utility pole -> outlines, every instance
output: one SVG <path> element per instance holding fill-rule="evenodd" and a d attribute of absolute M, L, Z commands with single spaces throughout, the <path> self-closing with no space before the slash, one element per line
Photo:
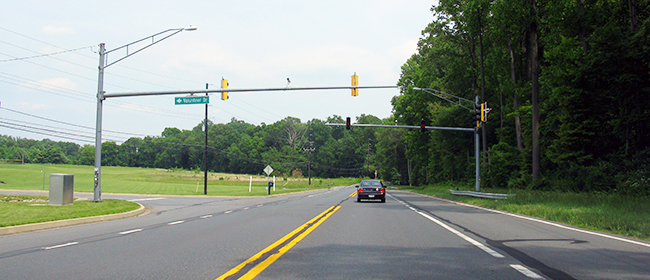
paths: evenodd
<path fill-rule="evenodd" d="M 309 184 L 311 187 L 311 154 L 315 149 L 313 146 L 314 141 L 309 141 L 309 148 L 303 148 L 303 150 L 308 152 L 308 172 Z M 310 135 L 311 137 L 311 134 Z"/>
<path fill-rule="evenodd" d="M 367 162 L 367 174 L 371 174 L 370 173 L 369 163 L 370 151 L 371 146 L 370 141 L 372 139 L 368 138 L 367 149 L 367 153 L 366 158 L 367 156 L 366 164 Z"/>

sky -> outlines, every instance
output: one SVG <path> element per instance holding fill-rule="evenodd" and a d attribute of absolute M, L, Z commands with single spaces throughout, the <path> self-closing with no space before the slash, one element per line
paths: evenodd
<path fill-rule="evenodd" d="M 222 78 L 229 80 L 229 89 L 284 88 L 290 78 L 292 88 L 350 86 L 353 73 L 359 75 L 359 86 L 395 86 L 399 80 L 401 67 L 416 50 L 421 31 L 434 19 L 431 10 L 434 1 L 406 0 L 362 1 L 317 1 L 293 0 L 279 1 L 142 1 L 0 0 L 0 89 L 0 135 L 39 140 L 44 139 L 94 145 L 97 107 L 99 44 L 104 42 L 107 50 L 112 50 L 169 29 L 195 27 L 197 31 L 183 31 L 106 68 L 103 89 L 108 95 L 114 93 L 193 90 L 218 89 Z M 350 89 L 340 90 L 250 92 L 231 92 L 228 100 L 221 100 L 218 92 L 210 95 L 208 119 L 214 123 L 227 123 L 234 119 L 255 125 L 272 124 L 290 116 L 305 122 L 314 119 L 324 120 L 335 115 L 354 119 L 362 114 L 386 118 L 392 114 L 391 98 L 399 94 L 399 89 L 359 89 L 359 96 L 352 97 Z M 114 141 L 119 144 L 131 137 L 159 136 L 167 126 L 189 131 L 205 119 L 205 105 L 176 105 L 173 98 L 187 95 L 176 95 L 108 98 L 104 101 L 102 119 L 103 141 Z M 127 54 L 121 50 L 107 55 L 109 63 Z M 152 41 L 129 46 L 131 52 Z"/>

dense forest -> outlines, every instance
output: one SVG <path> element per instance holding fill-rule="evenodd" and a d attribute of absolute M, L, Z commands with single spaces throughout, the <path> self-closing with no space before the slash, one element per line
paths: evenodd
<path fill-rule="evenodd" d="M 439 126 L 467 126 L 469 114 L 453 105 L 412 88 L 431 88 L 470 99 L 478 96 L 494 110 L 481 130 L 483 169 L 484 185 L 496 187 L 554 189 L 577 191 L 611 191 L 648 194 L 650 187 L 650 24 L 648 1 L 574 0 L 547 1 L 541 0 L 488 1 L 484 0 L 441 0 L 432 9 L 435 19 L 423 32 L 418 51 L 404 64 L 399 84 L 404 90 L 392 101 L 397 122 L 415 124 L 422 116 Z M 472 154 L 469 136 L 436 131 L 426 138 L 408 131 L 405 140 L 409 149 L 406 154 L 411 161 L 412 183 L 423 184 L 435 181 L 468 178 L 469 158 Z"/>
<path fill-rule="evenodd" d="M 403 64 L 399 82 L 400 94 L 392 99 L 393 115 L 385 119 L 364 115 L 355 118 L 357 123 L 418 125 L 423 118 L 429 126 L 452 127 L 473 127 L 470 111 L 416 88 L 428 88 L 472 100 L 477 96 L 493 110 L 480 130 L 483 186 L 499 188 L 525 188 L 587 192 L 614 192 L 639 195 L 650 195 L 650 6 L 647 0 L 612 1 L 608 0 L 441 0 L 431 9 L 434 20 L 422 32 L 417 51 Z M 422 185 L 446 181 L 472 182 L 474 175 L 474 136 L 467 132 L 355 127 L 328 127 L 324 123 L 345 123 L 341 116 L 333 116 L 324 121 L 315 119 L 306 122 L 290 117 L 270 125 L 254 125 L 235 120 L 225 124 L 209 124 L 208 165 L 210 171 L 257 174 L 268 164 L 286 176 L 306 176 L 311 161 L 311 175 L 321 177 L 373 177 L 376 170 L 380 178 L 398 184 Z M 132 138 L 119 145 L 110 141 L 102 144 L 103 165 L 169 168 L 202 169 L 204 144 L 203 124 L 198 124 L 191 132 L 167 127 L 159 137 Z M 47 140 L 37 141 L 1 136 L 0 141 L 0 158 L 24 158 L 26 162 L 93 164 L 94 150 L 93 146 Z"/>

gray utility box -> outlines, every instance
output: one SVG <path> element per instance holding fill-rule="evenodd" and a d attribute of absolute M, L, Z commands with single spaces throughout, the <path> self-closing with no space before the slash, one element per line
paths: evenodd
<path fill-rule="evenodd" d="M 49 205 L 69 205 L 73 204 L 73 197 L 74 175 L 70 174 L 61 174 L 56 173 L 50 174 L 49 197 Z"/>

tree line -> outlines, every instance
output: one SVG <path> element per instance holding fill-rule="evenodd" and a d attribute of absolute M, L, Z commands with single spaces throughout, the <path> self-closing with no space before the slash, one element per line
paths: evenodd
<path fill-rule="evenodd" d="M 415 54 L 403 66 L 399 85 L 403 87 L 401 94 L 392 100 L 397 122 L 415 124 L 422 117 L 439 126 L 468 126 L 470 113 L 413 88 L 431 88 L 473 100 L 476 95 L 493 109 L 488 121 L 481 129 L 484 185 L 495 187 L 553 189 L 572 191 L 641 193 L 648 194 L 650 190 L 650 56 L 650 9 L 647 1 L 561 0 L 441 0 L 432 9 L 435 20 L 424 29 Z M 413 183 L 422 184 L 443 180 L 469 179 L 472 162 L 468 159 L 472 154 L 469 135 L 436 131 L 425 137 L 412 132 L 405 135 Z"/>
<path fill-rule="evenodd" d="M 480 129 L 482 186 L 499 188 L 526 188 L 586 192 L 613 192 L 650 195 L 650 38 L 650 6 L 647 1 L 563 0 L 441 0 L 431 10 L 435 19 L 424 29 L 416 52 L 402 66 L 399 82 L 400 94 L 392 99 L 393 114 L 384 120 L 367 114 L 355 117 L 356 123 L 394 125 L 418 125 L 423 118 L 428 126 L 455 127 L 474 127 L 470 111 L 415 88 L 429 88 L 472 100 L 477 96 L 493 110 Z M 252 125 L 235 119 L 225 124 L 209 123 L 208 168 L 214 172 L 258 174 L 269 164 L 285 176 L 305 176 L 310 168 L 314 177 L 375 177 L 375 170 L 379 177 L 395 184 L 423 185 L 446 181 L 471 182 L 474 178 L 474 138 L 471 133 L 459 131 L 426 131 L 384 128 L 354 127 L 350 130 L 324 125 L 328 123 L 345 123 L 339 115 L 323 120 L 303 121 L 289 117 L 270 125 Z M 191 130 L 165 129 L 159 137 L 132 138 L 119 145 L 110 141 L 102 144 L 103 165 L 203 170 L 204 135 L 202 122 Z M 2 136 L 0 140 L 0 158 L 26 158 L 26 162 L 48 162 L 92 165 L 94 160 L 93 146 L 45 140 L 37 141 Z"/>
<path fill-rule="evenodd" d="M 208 171 L 244 174 L 260 174 L 266 165 L 271 165 L 281 176 L 306 176 L 310 169 L 312 176 L 325 178 L 370 176 L 372 168 L 370 154 L 374 154 L 376 137 L 372 129 L 354 133 L 342 127 L 329 127 L 325 123 L 345 123 L 341 116 L 333 116 L 324 121 L 316 119 L 303 123 L 298 118 L 289 117 L 270 125 L 263 124 L 256 126 L 233 118 L 230 123 L 220 124 L 208 123 L 208 143 L 206 148 L 205 141 L 204 122 L 198 124 L 191 130 L 182 130 L 175 128 L 166 128 L 159 137 L 148 136 L 143 138 L 133 137 L 122 143 L 108 142 L 102 143 L 102 166 L 146 167 L 171 169 L 204 170 L 204 159 L 206 150 Z M 80 145 L 69 142 L 58 142 L 46 139 L 40 141 L 0 135 L 0 158 L 5 159 L 21 160 L 27 163 L 40 163 L 94 165 L 94 145 Z M 382 122 L 377 117 L 365 115 L 355 118 L 359 122 Z"/>

